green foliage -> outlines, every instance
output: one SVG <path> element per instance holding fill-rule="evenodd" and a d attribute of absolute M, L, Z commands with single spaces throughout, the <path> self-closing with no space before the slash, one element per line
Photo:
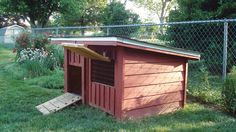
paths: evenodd
<path fill-rule="evenodd" d="M 220 88 L 221 90 L 222 84 L 220 78 L 212 76 L 209 76 L 208 69 L 207 71 L 205 64 L 204 66 L 204 62 L 193 62 L 195 63 L 190 63 L 189 68 L 190 69 L 192 69 L 189 72 L 188 93 L 192 96 L 198 99 L 198 101 L 200 101 L 206 103 L 216 104 L 220 105 L 221 103 Z"/>
<path fill-rule="evenodd" d="M 0 10 L 1 8 L 4 13 L 12 14 L 16 14 L 18 16 L 22 16 L 23 20 L 27 20 L 31 25 L 33 27 L 44 27 L 46 26 L 50 16 L 54 13 L 59 12 L 63 12 L 70 9 L 73 5 L 76 0 L 46 0 L 48 1 L 42 0 L 33 1 L 25 0 L 1 0 L 0 3 Z"/>
<path fill-rule="evenodd" d="M 64 73 L 62 69 L 58 69 L 54 70 L 54 71 L 50 73 L 50 75 L 45 76 L 41 76 L 36 78 L 25 80 L 28 84 L 33 85 L 39 86 L 42 87 L 52 89 L 63 89 L 64 85 Z"/>
<path fill-rule="evenodd" d="M 52 54 L 53 52 L 53 58 L 54 56 L 56 63 L 57 61 L 57 66 L 62 67 L 64 63 L 64 48 L 60 45 L 55 44 L 51 44 L 47 46 L 48 52 L 49 50 Z"/>
<path fill-rule="evenodd" d="M 49 43 L 48 37 L 44 34 L 31 34 L 27 32 L 25 32 L 21 34 L 16 38 L 16 42 L 14 52 L 17 52 L 17 57 L 19 57 L 19 53 L 23 50 L 28 48 L 39 49 L 46 49 L 46 47 Z"/>
<path fill-rule="evenodd" d="M 24 77 L 35 77 L 45 75 L 49 73 L 52 70 L 59 66 L 59 67 L 62 66 L 63 62 L 63 58 L 64 56 L 62 47 L 49 45 L 49 41 L 46 35 L 42 34 L 30 35 L 32 34 L 26 33 L 22 33 L 16 40 L 16 46 L 15 51 L 17 51 L 16 59 L 16 63 L 19 63 L 23 69 L 26 69 L 27 73 L 28 74 Z"/>
<path fill-rule="evenodd" d="M 115 2 L 113 1 L 106 7 L 102 16 L 102 20 L 103 25 L 114 25 L 131 24 L 136 24 L 140 22 L 139 17 L 138 15 L 134 13 L 129 10 L 125 9 L 125 5 L 119 2 Z M 115 35 L 128 36 L 133 33 L 135 33 L 138 29 L 138 27 L 129 27 L 129 29 L 127 32 L 127 28 L 121 27 L 116 27 L 118 28 L 113 28 L 109 30 L 109 35 Z M 106 32 L 106 31 L 107 30 L 103 31 Z"/>
<path fill-rule="evenodd" d="M 236 8 L 235 10 L 236 2 L 235 0 L 177 0 L 178 8 L 170 13 L 169 20 L 172 21 L 194 20 L 214 19 L 234 18 L 235 18 L 236 14 Z"/>
<path fill-rule="evenodd" d="M 48 74 L 50 71 L 48 67 L 44 63 L 37 61 L 26 60 L 22 65 L 21 63 L 21 68 L 22 68 L 26 69 L 27 73 L 27 76 L 25 77 L 33 78 L 31 77 L 36 77 Z"/>
<path fill-rule="evenodd" d="M 32 34 L 31 36 L 32 48 L 37 48 L 35 49 L 39 48 L 38 49 L 42 48 L 46 48 L 46 47 L 49 43 L 48 36 L 44 34 Z"/>
<path fill-rule="evenodd" d="M 236 67 L 234 67 L 232 71 L 228 76 L 226 80 L 222 89 L 222 95 L 224 107 L 231 113 L 236 116 Z"/>
<path fill-rule="evenodd" d="M 74 1 L 70 9 L 70 10 L 65 11 L 60 13 L 61 14 L 54 15 L 55 20 L 54 20 L 52 24 L 54 25 L 61 26 L 80 26 L 95 25 L 101 22 L 101 14 L 103 10 L 106 5 L 107 0 L 96 0 L 96 2 L 93 0 L 76 0 L 78 1 Z"/>
<path fill-rule="evenodd" d="M 23 69 L 19 63 L 10 63 L 6 65 L 3 67 L 4 70 L 8 75 L 10 77 L 13 79 L 23 80 L 27 75 L 27 71 L 24 67 Z"/>

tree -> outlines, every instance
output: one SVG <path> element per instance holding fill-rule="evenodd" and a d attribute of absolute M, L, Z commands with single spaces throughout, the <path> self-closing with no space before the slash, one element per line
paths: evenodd
<path fill-rule="evenodd" d="M 0 28 L 10 26 L 15 24 L 25 27 L 26 25 L 22 22 L 24 22 L 24 18 L 21 16 L 16 15 L 12 14 L 0 13 Z"/>
<path fill-rule="evenodd" d="M 61 12 L 69 9 L 70 7 L 76 0 L 1 0 L 0 3 L 0 7 L 5 14 L 7 14 L 6 13 L 11 15 L 13 14 L 19 16 L 21 16 L 30 23 L 32 27 L 39 27 L 41 28 L 46 26 L 50 16 L 55 12 Z"/>
<path fill-rule="evenodd" d="M 138 15 L 134 13 L 129 10 L 125 9 L 125 5 L 119 2 L 113 1 L 105 8 L 103 15 L 102 16 L 102 24 L 105 25 L 114 25 L 131 24 L 136 24 L 140 22 L 139 17 Z M 112 28 L 109 30 L 109 34 L 112 35 L 116 35 L 129 36 L 133 33 L 137 31 L 138 27 L 132 27 L 126 28 L 122 27 L 118 27 L 116 28 Z"/>
<path fill-rule="evenodd" d="M 216 19 L 231 18 L 235 18 L 236 16 L 236 1 L 234 0 L 177 0 L 178 7 L 176 10 L 172 10 L 169 17 L 169 21 L 185 21 L 207 19 Z"/>
<path fill-rule="evenodd" d="M 101 19 L 101 15 L 107 3 L 107 0 L 77 0 L 73 5 L 73 7 L 69 10 L 56 15 L 55 16 L 55 20 L 54 24 L 62 26 L 84 26 L 93 25 L 97 25 L 100 23 Z"/>
<path fill-rule="evenodd" d="M 223 59 L 222 53 L 224 38 L 224 30 L 223 23 L 204 23 L 202 24 L 192 24 L 176 25 L 172 25 L 168 28 L 167 33 L 168 38 L 172 42 L 171 46 L 199 51 L 203 54 L 202 59 L 206 62 L 211 62 L 206 64 L 211 72 L 212 73 L 216 73 L 221 74 L 222 61 Z M 187 21 L 212 19 L 235 18 L 236 16 L 236 0 L 177 0 L 178 5 L 177 9 L 170 12 L 169 17 L 169 22 L 178 21 Z M 236 46 L 236 38 L 235 23 L 229 23 L 228 33 L 228 70 L 235 64 L 236 60 L 235 52 L 234 50 Z"/>
<path fill-rule="evenodd" d="M 92 26 L 99 25 L 101 22 L 101 16 L 104 9 L 107 4 L 107 0 L 77 0 L 70 9 L 70 10 L 56 14 L 55 16 L 54 14 L 54 20 L 52 23 L 52 25 L 61 26 L 87 26 L 94 25 Z M 85 33 L 85 28 L 81 28 L 79 32 L 78 29 L 76 31 L 68 30 L 63 33 L 69 34 L 73 33 L 74 34 L 80 33 L 83 36 Z"/>
<path fill-rule="evenodd" d="M 151 14 L 157 15 L 160 22 L 161 23 L 165 22 L 166 19 L 168 15 L 172 8 L 173 9 L 176 5 L 176 0 L 130 0 L 133 1 L 139 5 L 140 6 L 145 8 L 149 11 L 150 11 Z"/>

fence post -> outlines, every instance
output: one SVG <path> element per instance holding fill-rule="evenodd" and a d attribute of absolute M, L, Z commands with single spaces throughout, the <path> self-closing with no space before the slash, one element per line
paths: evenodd
<path fill-rule="evenodd" d="M 59 33 L 59 29 L 57 27 L 56 29 L 56 37 L 57 37 Z"/>
<path fill-rule="evenodd" d="M 109 36 L 110 32 L 109 34 L 110 29 L 111 28 L 107 27 L 107 33 L 106 31 L 107 34 L 105 35 Z"/>
<path fill-rule="evenodd" d="M 225 19 L 224 26 L 224 38 L 223 53 L 223 68 L 222 79 L 225 80 L 226 79 L 227 71 L 227 54 L 228 40 L 228 23 Z"/>

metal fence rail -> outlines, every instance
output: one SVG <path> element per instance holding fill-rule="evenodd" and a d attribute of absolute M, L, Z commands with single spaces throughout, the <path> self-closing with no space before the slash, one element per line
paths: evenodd
<path fill-rule="evenodd" d="M 203 67 L 212 75 L 222 77 L 224 80 L 228 71 L 229 72 L 236 63 L 236 19 L 225 19 L 223 20 L 216 20 L 194 21 L 174 22 L 154 24 L 145 24 L 123 25 L 97 26 L 71 27 L 58 27 L 40 28 L 36 28 L 32 29 L 32 33 L 38 34 L 39 33 L 44 33 L 52 37 L 70 37 L 93 36 L 113 36 L 113 35 L 131 38 L 158 44 L 170 46 L 192 50 L 197 51 L 201 53 L 201 61 L 196 63 L 197 62 L 192 62 L 192 70 L 200 68 L 198 67 Z"/>

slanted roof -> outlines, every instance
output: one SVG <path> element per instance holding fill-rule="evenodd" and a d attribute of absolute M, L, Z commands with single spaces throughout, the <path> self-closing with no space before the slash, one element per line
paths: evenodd
<path fill-rule="evenodd" d="M 18 28 L 19 30 L 19 28 L 24 30 L 24 27 L 17 25 L 12 25 L 10 26 L 9 26 L 1 28 L 2 29 L 7 29 Z"/>
<path fill-rule="evenodd" d="M 126 38 L 120 37 L 81 37 L 77 38 L 51 38 L 51 41 L 56 42 L 60 42 L 67 41 L 65 42 L 74 41 L 81 41 L 85 42 L 89 41 L 98 42 L 120 42 L 118 43 L 113 43 L 95 44 L 97 43 L 87 45 L 101 45 L 116 46 L 120 46 L 132 48 L 137 49 L 154 52 L 170 55 L 178 56 L 194 60 L 199 60 L 200 58 L 200 53 L 193 51 L 177 48 L 175 48 L 167 46 L 157 44 L 146 42 L 141 41 L 133 39 Z"/>

